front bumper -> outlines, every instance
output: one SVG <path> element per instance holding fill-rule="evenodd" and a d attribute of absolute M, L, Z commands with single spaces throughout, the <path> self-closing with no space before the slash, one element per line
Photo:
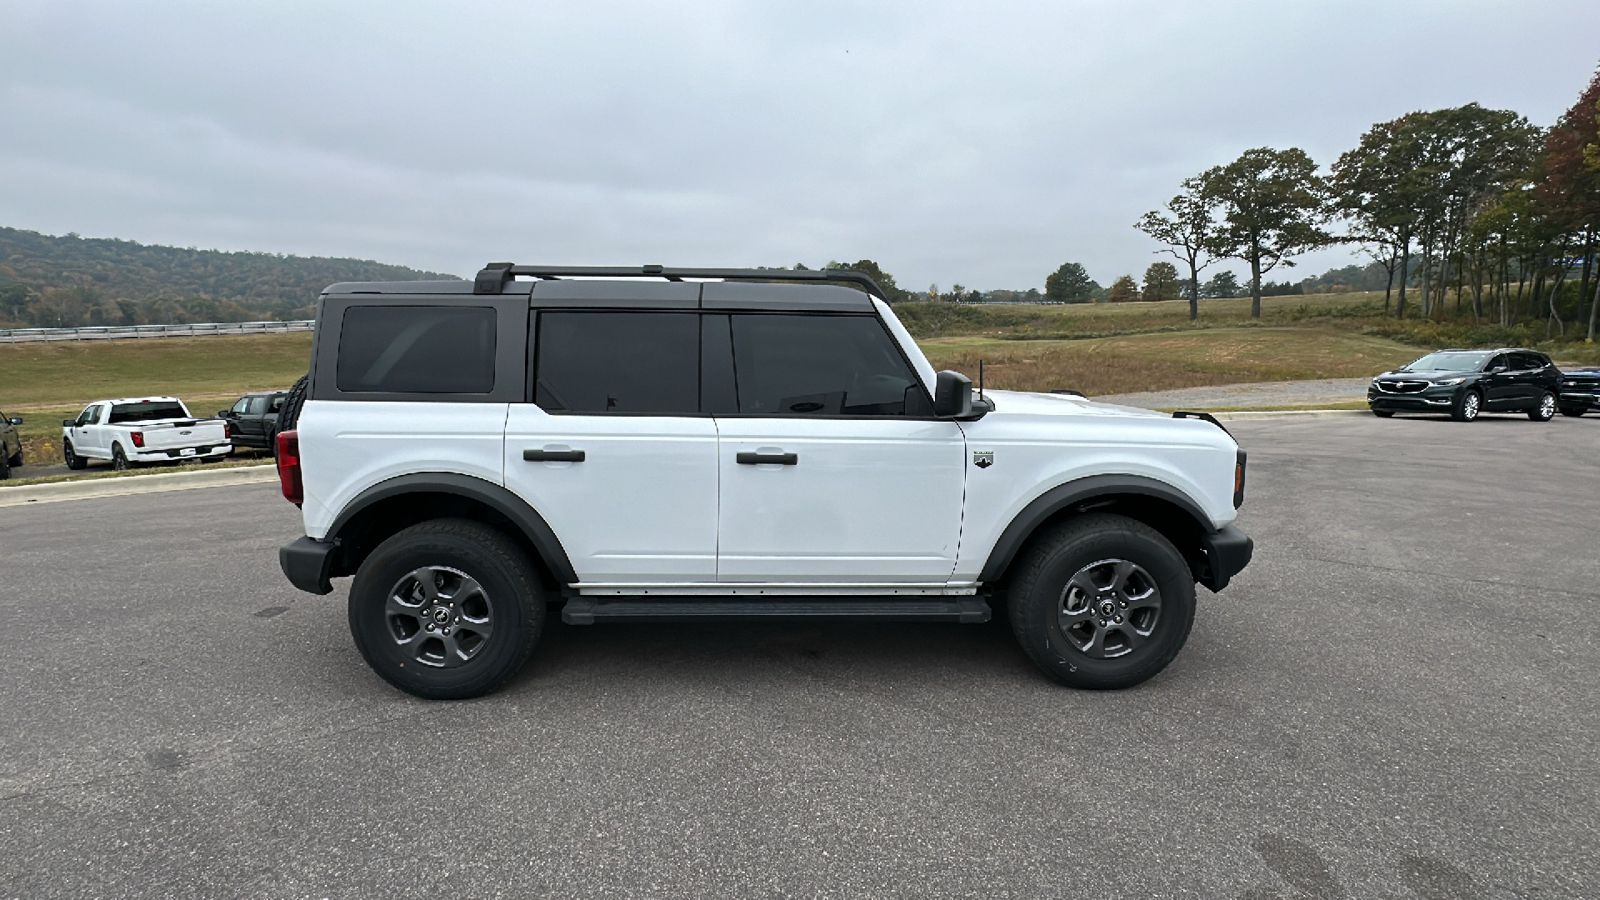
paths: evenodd
<path fill-rule="evenodd" d="M 1583 390 L 1574 391 L 1569 389 L 1563 389 L 1559 395 L 1559 403 L 1562 407 L 1580 409 L 1593 409 L 1600 408 L 1600 393 Z"/>
<path fill-rule="evenodd" d="M 1439 385 L 1416 392 L 1399 393 L 1382 391 L 1370 386 L 1367 393 L 1367 401 L 1370 409 L 1385 411 L 1448 412 L 1453 404 L 1459 387 L 1454 385 Z"/>
<path fill-rule="evenodd" d="M 280 548 L 280 567 L 290 582 L 300 590 L 317 595 L 324 595 L 332 592 L 330 576 L 334 554 L 337 548 L 334 543 L 318 541 L 307 536 L 303 536 Z"/>
<path fill-rule="evenodd" d="M 1244 569 L 1253 558 L 1253 540 L 1235 525 L 1230 524 L 1215 532 L 1203 537 L 1201 543 L 1206 556 L 1206 562 L 1198 581 L 1214 592 L 1219 592 L 1229 584 L 1232 577 Z"/>

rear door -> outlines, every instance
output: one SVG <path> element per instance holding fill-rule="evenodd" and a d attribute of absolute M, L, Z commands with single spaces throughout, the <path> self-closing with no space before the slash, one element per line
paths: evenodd
<path fill-rule="evenodd" d="M 718 570 L 721 582 L 888 584 L 935 584 L 947 581 L 954 567 L 960 534 L 964 479 L 965 440 L 957 422 L 933 419 L 931 399 L 882 323 L 874 315 L 733 313 L 727 316 L 707 316 L 708 331 L 725 326 L 732 359 L 733 411 L 717 415 L 721 482 Z"/>
<path fill-rule="evenodd" d="M 716 425 L 700 411 L 700 315 L 693 311 L 557 309 L 536 312 L 530 338 L 532 401 L 512 404 L 506 421 L 505 485 L 540 512 L 560 540 L 582 583 L 644 586 L 714 582 L 716 577 L 718 469 Z"/>

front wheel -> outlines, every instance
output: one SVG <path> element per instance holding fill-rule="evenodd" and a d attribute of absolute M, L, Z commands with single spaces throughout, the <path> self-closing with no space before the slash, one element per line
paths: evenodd
<path fill-rule="evenodd" d="M 1383 418 L 1391 418 L 1395 413 L 1391 410 L 1385 410 L 1373 409 L 1372 412 L 1376 417 Z"/>
<path fill-rule="evenodd" d="M 455 519 L 427 521 L 401 531 L 379 545 L 358 569 L 349 595 L 348 620 L 357 647 L 374 672 L 400 690 L 428 699 L 464 699 L 490 693 L 511 678 L 531 655 L 542 628 L 546 608 L 538 578 L 526 553 L 501 533 L 477 522 Z"/>
<path fill-rule="evenodd" d="M 1528 416 L 1532 421 L 1541 422 L 1548 422 L 1555 416 L 1558 406 L 1556 396 L 1547 390 L 1541 396 L 1538 405 L 1528 411 Z"/>
<path fill-rule="evenodd" d="M 1114 514 L 1090 514 L 1075 518 L 1038 537 L 1019 562 L 1007 600 L 1011 623 L 1019 644 L 1040 669 L 1061 684 L 1085 689 L 1120 689 L 1136 685 L 1163 671 L 1187 641 L 1195 611 L 1194 578 L 1183 557 L 1163 535 L 1141 522 Z"/>
<path fill-rule="evenodd" d="M 1482 400 L 1480 395 L 1474 390 L 1469 390 L 1464 392 L 1456 398 L 1452 406 L 1451 417 L 1457 421 L 1468 422 L 1475 420 L 1480 413 Z"/>
<path fill-rule="evenodd" d="M 66 466 L 71 470 L 81 470 L 87 468 L 87 460 L 77 455 L 70 441 L 63 441 L 63 456 Z"/>

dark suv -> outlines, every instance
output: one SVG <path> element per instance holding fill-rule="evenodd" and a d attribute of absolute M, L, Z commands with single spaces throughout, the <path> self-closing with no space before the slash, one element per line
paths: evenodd
<path fill-rule="evenodd" d="M 1563 370 L 1560 392 L 1560 410 L 1565 415 L 1575 417 L 1581 416 L 1590 409 L 1600 408 L 1600 366 Z"/>
<path fill-rule="evenodd" d="M 1520 348 L 1503 348 L 1492 350 L 1449 349 L 1432 352 L 1405 366 L 1374 378 L 1366 394 L 1370 410 L 1379 417 L 1388 417 L 1397 412 L 1424 412 L 1447 413 L 1457 421 L 1472 421 L 1482 412 L 1525 412 L 1533 421 L 1548 421 L 1556 414 L 1562 374 L 1544 354 Z"/>
<path fill-rule="evenodd" d="M 231 440 L 234 447 L 273 450 L 278 429 L 278 420 L 287 392 L 279 391 L 246 394 L 238 399 L 231 408 L 218 411 L 217 415 L 230 423 Z"/>
<path fill-rule="evenodd" d="M 21 417 L 7 417 L 4 413 L 0 413 L 0 479 L 9 478 L 11 467 L 22 466 L 23 456 L 20 435 L 17 427 L 23 423 Z"/>

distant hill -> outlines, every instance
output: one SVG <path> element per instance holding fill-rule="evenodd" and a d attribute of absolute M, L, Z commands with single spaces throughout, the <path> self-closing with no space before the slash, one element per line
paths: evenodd
<path fill-rule="evenodd" d="M 60 237 L 0 226 L 0 327 L 49 327 L 309 319 L 316 296 L 329 284 L 346 281 L 454 279 L 458 277 L 358 259 L 286 256 L 266 253 L 185 249 L 110 239 L 85 239 L 73 234 Z"/>

